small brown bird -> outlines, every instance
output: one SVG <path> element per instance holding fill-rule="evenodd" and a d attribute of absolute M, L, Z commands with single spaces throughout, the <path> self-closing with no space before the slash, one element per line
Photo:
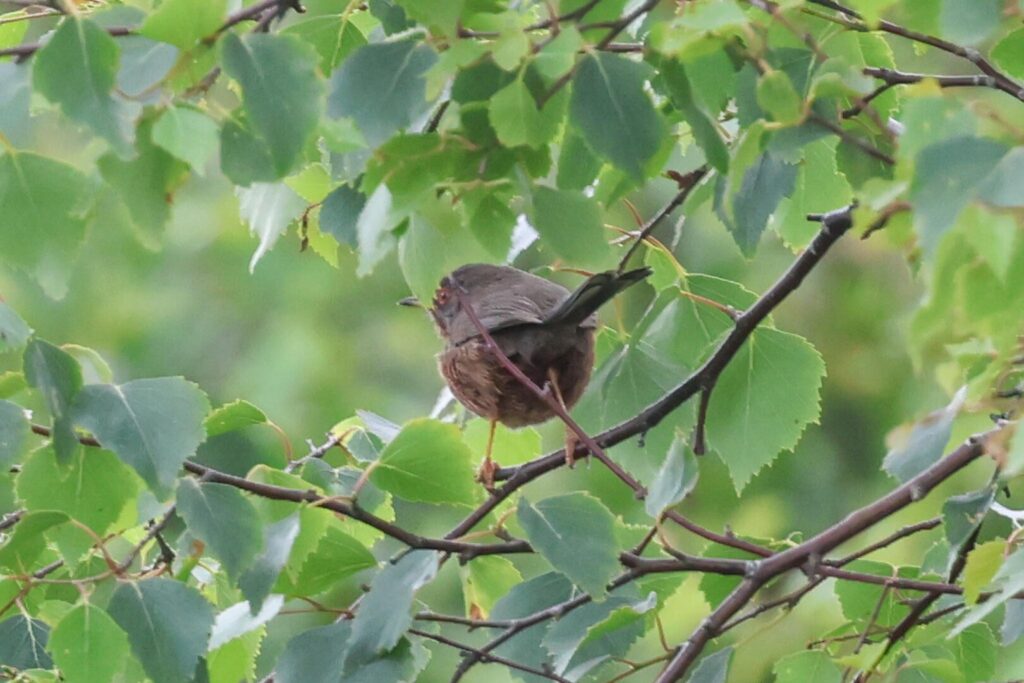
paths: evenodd
<path fill-rule="evenodd" d="M 470 411 L 492 422 L 480 479 L 490 488 L 496 466 L 490 456 L 496 422 L 515 428 L 542 422 L 554 416 L 553 408 L 511 374 L 488 347 L 475 323 L 462 307 L 469 304 L 480 324 L 486 329 L 503 353 L 539 387 L 549 388 L 567 410 L 580 399 L 590 377 L 594 361 L 596 310 L 618 293 L 652 273 L 647 267 L 625 272 L 609 271 L 592 275 L 572 293 L 556 283 L 512 267 L 469 263 L 443 278 L 428 309 L 445 344 L 445 350 L 438 356 L 440 371 L 456 398 Z M 399 303 L 410 305 L 422 305 L 412 297 Z M 571 464 L 572 447 L 566 452 Z"/>

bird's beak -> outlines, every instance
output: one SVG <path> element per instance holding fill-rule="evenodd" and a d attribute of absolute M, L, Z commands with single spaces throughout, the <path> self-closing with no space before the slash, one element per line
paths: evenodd
<path fill-rule="evenodd" d="M 406 306 L 422 308 L 422 305 L 419 301 L 415 296 L 411 296 L 402 299 L 397 302 L 399 306 Z"/>

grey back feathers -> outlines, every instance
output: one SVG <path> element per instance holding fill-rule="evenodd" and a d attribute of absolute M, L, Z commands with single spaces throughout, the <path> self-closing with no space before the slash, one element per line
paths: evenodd
<path fill-rule="evenodd" d="M 459 268 L 448 276 L 448 285 L 461 291 L 463 299 L 471 303 L 474 311 L 485 328 L 491 332 L 521 325 L 534 325 L 562 329 L 566 326 L 592 328 L 597 326 L 596 310 L 621 291 L 651 274 L 650 268 L 642 268 L 623 273 L 608 271 L 592 275 L 571 293 L 561 285 L 512 267 L 486 264 L 469 264 Z M 457 345 L 479 334 L 471 319 L 460 308 L 447 322 L 447 330 L 450 344 Z"/>
<path fill-rule="evenodd" d="M 486 264 L 470 264 L 458 268 L 448 277 L 452 287 L 461 287 L 463 298 L 471 303 L 482 324 L 491 332 L 522 324 L 541 324 L 570 294 L 569 290 L 553 282 L 512 267 Z M 458 310 L 448 324 L 450 342 L 457 345 L 479 334 L 469 316 Z M 595 317 L 589 326 L 597 326 Z"/>

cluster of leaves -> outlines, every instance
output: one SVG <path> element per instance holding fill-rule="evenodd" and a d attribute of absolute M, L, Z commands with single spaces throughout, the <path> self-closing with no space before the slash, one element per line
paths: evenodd
<path fill-rule="evenodd" d="M 286 0 L 229 8 L 228 0 L 164 0 L 158 3 L 27 6 L 0 15 L 0 122 L 0 263 L 62 297 L 84 241 L 104 230 L 107 211 L 122 215 L 145 245 L 159 247 L 177 189 L 194 176 L 221 175 L 234 185 L 240 214 L 256 237 L 251 270 L 291 227 L 324 260 L 337 266 L 339 249 L 354 250 L 362 276 L 395 251 L 411 291 L 427 301 L 442 274 L 468 261 L 510 262 L 524 253 L 586 271 L 616 266 L 623 208 L 639 192 L 676 195 L 683 215 L 722 227 L 749 257 L 769 231 L 799 253 L 821 232 L 806 216 L 857 203 L 854 232 L 877 231 L 914 263 L 928 291 L 911 324 L 912 353 L 956 398 L 949 408 L 921 423 L 886 460 L 886 470 L 905 483 L 940 459 L 965 401 L 978 414 L 1020 394 L 1021 312 L 1024 308 L 1024 149 L 1019 121 L 1024 93 L 1024 32 L 1002 15 L 1003 2 L 875 0 L 852 12 L 824 0 L 695 0 L 691 2 L 431 0 L 309 1 L 301 14 Z M 608 678 L 638 639 L 657 633 L 658 615 L 685 575 L 623 569 L 620 552 L 666 558 L 648 533 L 698 484 L 691 434 L 723 460 L 738 493 L 817 419 L 825 365 L 810 342 L 759 318 L 704 387 L 699 410 L 679 410 L 614 451 L 615 459 L 648 488 L 645 500 L 601 501 L 582 489 L 543 499 L 517 489 L 492 501 L 472 479 L 487 425 L 419 418 L 399 427 L 368 413 L 338 423 L 325 446 L 285 465 L 264 463 L 238 476 L 209 468 L 194 457 L 201 442 L 273 422 L 244 400 L 212 409 L 201 389 L 179 377 L 115 382 L 104 360 L 90 349 L 39 340 L 15 310 L 0 302 L 0 351 L 22 353 L 23 366 L 0 379 L 0 497 L 7 506 L 0 549 L 0 667 L 29 681 L 112 681 L 236 681 L 274 672 L 274 681 L 414 680 L 431 659 L 426 642 L 452 643 L 436 624 L 445 621 L 516 629 L 487 650 L 526 680 Z M 840 666 L 879 672 L 896 680 L 979 681 L 992 679 L 999 655 L 988 615 L 1004 605 L 1003 644 L 1024 633 L 1017 534 L 976 545 L 978 527 L 995 502 L 996 480 L 989 488 L 948 501 L 944 539 L 920 567 L 847 564 L 862 575 L 954 582 L 961 578 L 967 612 L 902 638 L 868 644 L 875 631 L 892 635 L 914 610 L 888 588 L 861 579 L 836 589 L 848 623 L 822 647 L 778 662 L 777 681 L 840 680 Z M 771 300 L 722 278 L 686 272 L 666 245 L 651 239 L 644 251 L 654 295 L 630 330 L 604 328 L 598 338 L 599 368 L 575 415 L 591 434 L 634 417 L 706 364 L 737 330 L 737 314 L 759 303 L 768 313 L 800 280 Z M 464 615 L 436 615 L 416 591 L 434 581 L 451 552 L 460 556 Z M 418 518 L 396 519 L 395 500 L 474 511 L 443 540 L 423 536 Z M 257 665 L 265 635 L 288 605 L 325 615 Z M 529 430 L 497 433 L 495 458 L 522 473 L 540 453 L 540 436 Z M 1005 481 L 1024 469 L 1024 441 L 1010 426 L 993 439 Z M 712 609 L 724 602 L 741 577 L 707 574 L 700 589 Z M 726 648 L 703 660 L 694 680 L 724 682 L 731 654 Z M 750 558 L 740 541 L 706 555 Z M 539 555 L 543 570 L 505 557 L 526 551 Z M 42 408 L 50 425 L 32 424 L 25 407 Z M 929 70 L 924 76 L 896 70 L 907 61 Z"/>

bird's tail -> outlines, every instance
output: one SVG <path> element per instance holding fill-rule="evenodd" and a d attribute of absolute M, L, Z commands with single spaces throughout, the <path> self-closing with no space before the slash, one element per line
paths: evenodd
<path fill-rule="evenodd" d="M 594 274 L 585 281 L 563 302 L 547 316 L 543 323 L 558 324 L 579 325 L 605 303 L 630 286 L 648 277 L 653 272 L 650 268 L 645 267 L 621 273 L 613 270 Z"/>

